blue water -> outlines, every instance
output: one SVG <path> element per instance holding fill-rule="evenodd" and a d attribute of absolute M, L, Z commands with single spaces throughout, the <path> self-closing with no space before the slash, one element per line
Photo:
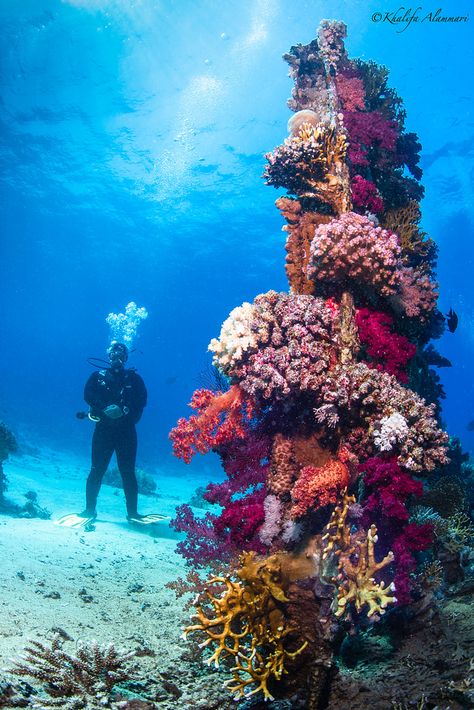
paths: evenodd
<path fill-rule="evenodd" d="M 392 73 L 390 83 L 405 100 L 408 130 L 417 132 L 423 145 L 423 226 L 439 245 L 440 309 L 445 312 L 452 306 L 461 316 L 456 334 L 445 334 L 436 346 L 454 365 L 441 373 L 448 394 L 443 413 L 450 434 L 461 436 L 465 448 L 474 450 L 474 434 L 465 428 L 474 415 L 473 161 L 474 135 L 472 71 L 474 16 L 467 23 L 410 25 L 403 33 L 387 23 L 374 23 L 370 18 L 376 10 L 396 10 L 399 4 L 370 0 L 365 2 L 269 0 L 1 0 L 1 118 L 1 340 L 0 417 L 25 440 L 88 455 L 91 425 L 74 417 L 83 406 L 82 387 L 91 370 L 87 356 L 103 357 L 108 341 L 107 313 L 121 311 L 131 299 L 149 310 L 149 318 L 142 323 L 131 364 L 137 367 L 149 389 L 149 404 L 140 426 L 140 460 L 171 466 L 170 428 L 188 411 L 186 405 L 211 359 L 205 350 L 231 309 L 269 289 L 285 290 L 283 220 L 273 204 L 279 193 L 261 180 L 265 153 L 283 141 L 290 112 L 285 103 L 293 87 L 281 56 L 293 44 L 310 42 L 322 17 L 339 18 L 348 24 L 348 54 L 386 64 Z M 444 15 L 469 15 L 469 1 L 443 2 Z M 426 13 L 439 6 L 424 3 Z"/>

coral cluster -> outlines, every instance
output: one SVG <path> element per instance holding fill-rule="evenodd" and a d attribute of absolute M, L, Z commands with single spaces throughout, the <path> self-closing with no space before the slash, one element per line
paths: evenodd
<path fill-rule="evenodd" d="M 331 416 L 340 420 L 346 437 L 350 437 L 350 431 L 358 430 L 359 446 L 369 455 L 373 451 L 371 441 L 380 437 L 378 431 L 384 418 L 397 413 L 404 419 L 407 425 L 403 436 L 398 436 L 389 449 L 386 445 L 385 450 L 398 453 L 398 462 L 411 471 L 432 471 L 447 461 L 446 448 L 448 437 L 438 426 L 434 413 L 434 405 L 428 405 L 417 395 L 399 384 L 395 377 L 369 368 L 364 362 L 351 365 L 336 367 L 327 377 L 323 399 L 327 408 L 317 420 L 324 421 L 324 413 L 329 411 Z M 352 417 L 347 417 L 347 412 L 353 412 Z M 363 452 L 359 449 L 357 453 L 359 458 Z M 314 414 L 321 414 L 321 407 Z"/>
<path fill-rule="evenodd" d="M 289 105 L 294 114 L 288 123 L 289 136 L 268 157 L 264 175 L 268 184 L 288 190 L 276 203 L 286 221 L 288 293 L 266 292 L 234 309 L 209 347 L 215 366 L 230 383 L 228 392 L 196 391 L 190 404 L 197 413 L 179 421 L 171 436 L 176 454 L 188 463 L 194 454 L 213 450 L 220 456 L 226 475 L 224 482 L 208 485 L 203 496 L 218 509 L 201 516 L 189 506 L 180 507 L 174 527 L 187 535 L 178 548 L 194 568 L 226 566 L 228 572 L 210 580 L 207 591 L 198 586 L 197 619 L 185 632 L 204 635 L 203 646 L 214 649 L 210 661 L 226 660 L 234 677 L 227 686 L 239 697 L 261 692 L 265 698 L 289 696 L 296 686 L 308 688 L 307 707 L 316 709 L 341 629 L 374 623 L 390 608 L 409 606 L 421 589 L 416 572 L 434 551 L 434 523 L 411 516 L 423 494 L 423 483 L 448 471 L 448 437 L 439 424 L 439 400 L 443 393 L 432 367 L 449 364 L 427 343 L 442 332 L 443 319 L 436 306 L 435 247 L 420 228 L 419 200 L 423 193 L 416 135 L 404 131 L 405 112 L 400 97 L 388 85 L 388 71 L 372 63 L 350 60 L 344 47 L 345 25 L 324 20 L 314 41 L 293 47 L 286 57 L 295 86 Z M 462 538 L 468 528 L 460 519 L 450 543 Z"/>
<path fill-rule="evenodd" d="M 350 548 L 340 554 L 338 567 L 339 573 L 337 580 L 338 588 L 336 616 L 342 616 L 352 601 L 358 613 L 366 604 L 368 608 L 367 614 L 369 618 L 376 613 L 383 614 L 388 605 L 397 601 L 393 593 L 397 586 L 392 582 L 386 588 L 384 581 L 376 583 L 374 575 L 393 561 L 393 553 L 389 552 L 380 562 L 375 562 L 374 547 L 378 540 L 376 526 L 372 524 L 363 543 L 358 543 L 357 548 Z M 352 557 L 356 558 L 353 563 Z"/>
<path fill-rule="evenodd" d="M 367 217 L 349 212 L 316 229 L 311 246 L 308 276 L 318 283 L 330 284 L 333 288 L 337 285 L 344 290 L 353 288 L 355 284 L 382 296 L 390 296 L 398 291 L 400 249 L 396 235 L 378 227 Z"/>
<path fill-rule="evenodd" d="M 207 511 L 204 516 L 196 516 L 191 507 L 185 504 L 178 507 L 176 517 L 171 524 L 179 532 L 186 533 L 186 537 L 178 543 L 178 551 L 185 557 L 189 564 L 197 568 L 204 567 L 214 560 L 229 562 L 244 550 L 264 552 L 265 548 L 260 537 L 260 531 L 265 519 L 265 492 L 263 488 L 268 468 L 267 460 L 270 454 L 270 441 L 267 437 L 254 432 L 243 439 L 237 439 L 219 449 L 227 478 L 221 483 L 209 483 L 204 492 L 205 501 L 221 509 L 219 514 Z"/>
<path fill-rule="evenodd" d="M 56 636 L 49 647 L 38 641 L 31 641 L 20 660 L 15 661 L 15 667 L 9 672 L 20 676 L 35 679 L 42 684 L 43 695 L 35 697 L 33 707 L 42 708 L 99 708 L 118 708 L 119 704 L 115 702 L 111 695 L 115 686 L 131 677 L 130 661 L 135 656 L 135 652 L 119 653 L 112 644 L 102 648 L 96 642 L 80 645 L 75 656 L 62 649 L 63 643 L 60 637 Z"/>
<path fill-rule="evenodd" d="M 405 337 L 393 331 L 393 317 L 387 313 L 379 312 L 366 308 L 362 308 L 357 311 L 356 322 L 361 343 L 365 348 L 365 355 L 370 366 L 393 375 L 402 383 L 408 383 L 407 366 L 416 353 L 416 346 Z"/>
<path fill-rule="evenodd" d="M 214 663 L 217 668 L 221 661 L 230 658 L 233 664 L 232 679 L 225 684 L 236 698 L 248 697 L 261 691 L 265 700 L 272 699 L 268 684 L 273 680 L 279 681 L 288 671 L 288 664 L 306 648 L 307 642 L 303 641 L 291 648 L 291 637 L 295 630 L 289 626 L 280 605 L 288 601 L 286 593 L 291 578 L 278 555 L 259 562 L 253 553 L 247 553 L 240 557 L 241 567 L 236 570 L 237 582 L 228 577 L 214 577 L 209 580 L 209 586 L 196 602 L 195 622 L 185 628 L 184 635 L 197 632 L 204 636 L 201 647 L 215 646 L 213 653 L 207 660 L 208 664 Z M 217 586 L 217 593 L 213 593 L 213 585 Z"/>
<path fill-rule="evenodd" d="M 233 387 L 225 393 L 215 393 L 209 390 L 197 390 L 193 395 L 190 406 L 199 413 L 188 420 L 182 418 L 170 435 L 173 445 L 173 453 L 189 463 L 195 452 L 206 453 L 217 446 L 226 444 L 234 438 L 239 438 L 245 436 L 245 418 L 251 418 L 252 406 L 248 399 L 246 400 L 241 390 L 237 387 Z"/>
<path fill-rule="evenodd" d="M 291 511 L 293 518 L 297 518 L 313 510 L 335 502 L 339 491 L 346 488 L 349 482 L 349 472 L 347 467 L 341 460 L 335 459 L 329 461 L 321 467 L 307 466 L 303 467 L 291 492 L 293 503 Z"/>
<path fill-rule="evenodd" d="M 342 170 L 347 150 L 346 134 L 335 126 L 313 125 L 307 122 L 302 124 L 297 134 L 293 134 L 285 140 L 284 144 L 267 155 L 268 164 L 265 170 L 266 183 L 278 187 L 283 187 L 301 197 L 316 199 L 330 204 L 336 210 L 345 204 L 344 195 L 336 175 Z"/>
<path fill-rule="evenodd" d="M 316 212 L 303 209 L 300 201 L 286 197 L 277 198 L 276 204 L 288 224 L 282 228 L 289 234 L 286 243 L 286 273 L 292 291 L 301 294 L 312 294 L 314 286 L 307 274 L 311 243 L 314 236 L 315 227 L 331 220 L 330 216 Z"/>
<path fill-rule="evenodd" d="M 334 310 L 324 300 L 302 295 L 270 292 L 256 296 L 248 328 L 253 334 L 252 347 L 246 345 L 248 341 L 248 330 L 244 331 L 239 327 L 229 333 L 228 320 L 219 340 L 212 340 L 208 348 L 215 353 L 213 361 L 224 373 L 254 401 L 261 404 L 266 400 L 277 399 L 309 390 L 316 391 L 321 387 L 325 373 L 335 358 L 335 347 L 337 343 L 337 325 L 334 321 Z M 244 343 L 241 347 L 240 340 Z"/>

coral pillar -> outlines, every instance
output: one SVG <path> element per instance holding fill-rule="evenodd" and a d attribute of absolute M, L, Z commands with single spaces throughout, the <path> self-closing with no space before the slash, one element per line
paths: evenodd
<path fill-rule="evenodd" d="M 295 85 L 289 105 L 293 112 L 285 142 L 267 155 L 266 183 L 287 191 L 276 203 L 287 223 L 286 268 L 291 293 L 268 292 L 234 309 L 210 343 L 214 364 L 231 383 L 228 393 L 196 392 L 190 404 L 197 413 L 181 420 L 171 435 L 176 453 L 189 463 L 193 455 L 213 449 L 220 455 L 228 480 L 207 486 L 206 500 L 220 505 L 220 512 L 195 519 L 188 505 L 179 511 L 176 527 L 189 535 L 180 548 L 196 568 L 208 563 L 231 567 L 207 582 L 196 583 L 198 620 L 185 631 L 201 636 L 201 647 L 213 649 L 212 660 L 225 662 L 232 677 L 226 685 L 240 698 L 259 693 L 266 699 L 297 696 L 311 710 L 319 709 L 337 643 L 346 626 L 356 630 L 363 615 L 372 624 L 392 606 L 410 603 L 417 553 L 430 545 L 429 526 L 409 522 L 411 498 L 421 495 L 422 484 L 413 476 L 425 476 L 446 463 L 447 435 L 438 427 L 435 404 L 427 404 L 409 385 L 408 362 L 440 331 L 433 272 L 435 249 L 418 228 L 420 187 L 416 136 L 404 133 L 402 100 L 387 85 L 387 72 L 373 63 L 349 59 L 344 47 L 345 24 L 323 20 L 316 39 L 307 45 L 296 45 L 286 56 Z M 393 576 L 401 591 L 395 593 Z"/>

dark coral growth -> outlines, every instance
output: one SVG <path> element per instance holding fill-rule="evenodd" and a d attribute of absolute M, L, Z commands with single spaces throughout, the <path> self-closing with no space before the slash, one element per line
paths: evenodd
<path fill-rule="evenodd" d="M 3 506 L 4 500 L 4 494 L 7 489 L 8 481 L 3 470 L 3 463 L 8 457 L 10 453 L 14 453 L 18 447 L 16 439 L 12 432 L 7 427 L 3 422 L 0 422 L 0 506 Z"/>
<path fill-rule="evenodd" d="M 221 564 L 226 572 L 212 577 L 207 588 L 199 576 L 177 586 L 178 591 L 193 585 L 198 594 L 196 621 L 185 630 L 211 652 L 210 661 L 225 661 L 232 678 L 226 685 L 240 698 L 258 695 L 315 709 L 330 695 L 330 668 L 345 631 L 370 630 L 383 615 L 403 620 L 432 605 L 435 585 L 463 579 L 462 557 L 471 535 L 470 521 L 457 501 L 455 514 L 442 518 L 439 498 L 456 499 L 448 455 L 448 435 L 441 429 L 439 403 L 444 393 L 432 367 L 449 365 L 428 343 L 443 332 L 444 319 L 437 309 L 436 247 L 420 228 L 419 142 L 414 134 L 405 132 L 405 112 L 400 97 L 388 85 L 388 70 L 373 63 L 350 60 L 344 47 L 345 25 L 323 20 L 315 41 L 294 47 L 286 57 L 295 85 L 289 105 L 295 114 L 288 123 L 289 137 L 267 156 L 266 182 L 289 192 L 276 203 L 286 221 L 288 294 L 269 291 L 234 309 L 209 345 L 214 364 L 232 385 L 225 394 L 198 390 L 190 403 L 196 413 L 180 421 L 171 434 L 175 453 L 189 463 L 193 455 L 213 450 L 221 457 L 226 477 L 222 483 L 208 485 L 203 497 L 218 509 L 199 516 L 188 506 L 180 507 L 174 526 L 188 535 L 178 548 L 195 569 Z"/>
<path fill-rule="evenodd" d="M 15 437 L 5 424 L 0 421 L 0 513 L 11 515 L 16 517 L 31 518 L 38 517 L 44 519 L 50 518 L 51 514 L 48 510 L 40 506 L 37 499 L 38 497 L 36 491 L 29 491 L 25 493 L 26 503 L 23 505 L 19 505 L 10 500 L 5 495 L 8 488 L 8 480 L 3 469 L 3 463 L 8 457 L 10 453 L 15 453 L 18 449 L 18 445 Z"/>

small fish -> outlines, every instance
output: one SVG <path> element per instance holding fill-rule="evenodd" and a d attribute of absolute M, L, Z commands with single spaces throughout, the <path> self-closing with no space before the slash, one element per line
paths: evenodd
<path fill-rule="evenodd" d="M 474 431 L 474 420 L 473 420 L 468 423 L 467 428 L 468 431 Z"/>
<path fill-rule="evenodd" d="M 447 325 L 448 329 L 451 333 L 455 332 L 458 325 L 458 316 L 452 308 L 451 307 L 449 311 L 446 315 Z"/>
<path fill-rule="evenodd" d="M 165 379 L 165 384 L 167 385 L 171 385 L 177 382 L 177 376 L 172 376 Z"/>

